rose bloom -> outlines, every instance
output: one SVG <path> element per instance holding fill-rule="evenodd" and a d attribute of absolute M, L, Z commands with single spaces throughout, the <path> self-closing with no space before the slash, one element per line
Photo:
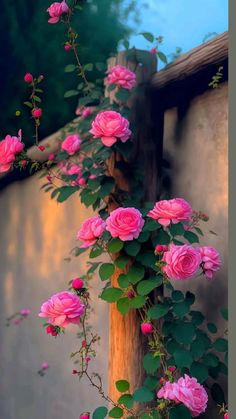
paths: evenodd
<path fill-rule="evenodd" d="M 67 173 L 68 175 L 72 175 L 77 174 L 77 177 L 74 181 L 70 182 L 74 185 L 78 185 L 79 184 L 78 182 L 79 180 L 82 176 L 82 168 L 79 166 L 75 164 L 73 164 L 67 171 Z"/>
<path fill-rule="evenodd" d="M 192 210 L 191 206 L 182 198 L 176 198 L 169 200 L 163 200 L 156 203 L 153 209 L 147 215 L 151 218 L 157 220 L 159 224 L 163 225 L 165 227 L 169 226 L 171 223 L 176 224 L 182 221 L 189 221 L 191 216 Z"/>
<path fill-rule="evenodd" d="M 62 141 L 61 148 L 62 150 L 67 152 L 68 154 L 72 156 L 73 155 L 80 149 L 81 143 L 82 142 L 80 136 L 77 134 L 71 134 L 73 135 L 68 135 L 63 142 Z"/>
<path fill-rule="evenodd" d="M 125 67 L 121 65 L 116 65 L 107 71 L 108 75 L 106 79 L 105 78 L 105 83 L 106 85 L 110 85 L 114 84 L 125 89 L 130 90 L 135 86 L 136 82 L 136 74 Z"/>
<path fill-rule="evenodd" d="M 203 272 L 207 278 L 212 279 L 213 275 L 215 271 L 219 270 L 220 267 L 222 262 L 221 261 L 219 253 L 215 248 L 207 246 L 204 246 L 199 248 L 200 253 L 202 261 Z"/>
<path fill-rule="evenodd" d="M 49 12 L 50 18 L 48 21 L 50 23 L 54 24 L 59 22 L 60 18 L 64 13 L 68 13 L 70 9 L 65 1 L 61 1 L 63 2 L 53 2 L 47 10 L 48 14 Z"/>
<path fill-rule="evenodd" d="M 0 173 L 6 172 L 6 171 L 10 170 L 11 166 L 15 159 L 16 154 L 17 154 L 21 153 L 24 147 L 24 145 L 21 141 L 21 129 L 18 133 L 18 137 L 14 136 L 7 135 L 4 140 L 0 141 Z"/>
<path fill-rule="evenodd" d="M 127 141 L 131 135 L 131 131 L 129 129 L 129 121 L 125 118 L 119 113 L 114 111 L 105 111 L 98 113 L 95 119 L 92 123 L 92 128 L 90 131 L 91 134 L 93 134 L 94 138 L 101 138 L 102 143 L 106 146 L 110 147 L 117 142 L 117 139 L 119 139 L 123 142 Z"/>
<path fill-rule="evenodd" d="M 105 229 L 106 224 L 102 219 L 100 216 L 93 216 L 85 221 L 82 225 L 76 236 L 77 240 L 79 240 L 83 241 L 83 244 L 79 247 L 84 248 L 85 248 L 89 247 L 95 243 L 100 236 L 101 236 Z"/>
<path fill-rule="evenodd" d="M 162 398 L 173 401 L 182 403 L 190 410 L 192 417 L 197 417 L 207 409 L 208 396 L 204 387 L 197 382 L 196 378 L 192 378 L 185 374 L 184 378 L 182 377 L 175 383 L 168 382 L 158 391 L 157 396 L 158 398 Z"/>
<path fill-rule="evenodd" d="M 162 259 L 166 264 L 162 269 L 170 279 L 181 280 L 185 280 L 190 278 L 196 274 L 200 266 L 201 260 L 201 256 L 199 250 L 194 248 L 190 245 L 186 245 L 178 246 L 170 243 L 169 250 L 165 252 Z"/>
<path fill-rule="evenodd" d="M 53 295 L 50 299 L 42 304 L 40 314 L 39 312 L 39 317 L 45 317 L 49 318 L 49 322 L 53 325 L 64 327 L 68 326 L 70 324 L 79 324 L 81 316 L 83 316 L 85 311 L 85 307 L 83 303 L 80 298 L 76 295 L 68 291 L 63 291 Z"/>
<path fill-rule="evenodd" d="M 110 233 L 112 237 L 116 238 L 117 236 L 120 240 L 125 241 L 129 241 L 138 238 L 144 224 L 144 221 L 141 214 L 137 209 L 133 208 L 117 208 L 116 210 L 112 211 L 110 215 L 106 221 L 106 228 Z"/>

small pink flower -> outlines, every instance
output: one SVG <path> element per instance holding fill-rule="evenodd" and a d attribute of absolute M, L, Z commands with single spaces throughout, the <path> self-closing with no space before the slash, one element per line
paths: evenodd
<path fill-rule="evenodd" d="M 48 14 L 49 12 L 50 17 L 48 21 L 50 23 L 54 24 L 59 22 L 60 18 L 63 14 L 68 13 L 70 10 L 66 2 L 64 1 L 60 2 L 53 2 L 47 10 Z"/>
<path fill-rule="evenodd" d="M 78 185 L 83 186 L 86 184 L 86 179 L 82 177 L 78 180 Z"/>
<path fill-rule="evenodd" d="M 80 289 L 84 287 L 84 283 L 82 279 L 78 278 L 74 278 L 72 281 L 72 288 L 76 289 Z"/>
<path fill-rule="evenodd" d="M 207 246 L 204 246 L 199 248 L 200 254 L 201 255 L 203 271 L 205 275 L 208 279 L 212 279 L 214 272 L 216 272 L 220 267 L 222 263 L 220 257 L 219 253 L 215 248 Z"/>
<path fill-rule="evenodd" d="M 30 309 L 24 308 L 25 309 L 21 309 L 20 312 L 21 315 L 26 317 L 31 313 Z"/>
<path fill-rule="evenodd" d="M 43 152 L 44 150 L 45 152 L 45 147 L 43 145 L 39 145 L 38 148 L 39 150 Z"/>
<path fill-rule="evenodd" d="M 150 51 L 151 54 L 156 55 L 157 53 L 157 49 L 156 48 L 152 48 Z"/>
<path fill-rule="evenodd" d="M 63 170 L 66 174 L 71 175 L 71 176 L 77 174 L 77 178 L 70 183 L 74 186 L 79 185 L 80 185 L 80 181 L 82 174 L 82 168 L 79 166 L 75 164 L 73 164 L 70 168 L 64 167 Z"/>
<path fill-rule="evenodd" d="M 70 44 L 65 44 L 64 47 L 65 50 L 68 51 L 72 49 L 70 48 L 72 48 Z"/>
<path fill-rule="evenodd" d="M 68 154 L 72 156 L 73 155 L 80 149 L 81 143 L 82 142 L 80 136 L 77 134 L 71 134 L 73 135 L 68 135 L 63 142 L 62 141 L 61 148 L 62 150 L 67 152 Z"/>
<path fill-rule="evenodd" d="M 92 114 L 92 109 L 88 107 L 86 107 L 82 112 L 82 118 L 86 118 Z"/>
<path fill-rule="evenodd" d="M 95 243 L 96 243 L 97 239 L 101 236 L 105 229 L 106 224 L 102 219 L 102 218 L 98 216 L 94 216 L 84 221 L 80 229 L 77 234 L 77 240 L 80 240 L 84 243 L 79 247 L 84 248 L 85 248 L 89 247 Z"/>
<path fill-rule="evenodd" d="M 90 413 L 89 412 L 85 412 L 80 415 L 80 419 L 90 419 Z"/>
<path fill-rule="evenodd" d="M 168 369 L 169 372 L 174 373 L 176 371 L 176 367 L 174 366 L 169 366 Z"/>
<path fill-rule="evenodd" d="M 27 83 L 32 83 L 33 82 L 33 78 L 32 74 L 28 73 L 26 73 L 24 77 L 24 81 Z"/>
<path fill-rule="evenodd" d="M 32 114 L 34 118 L 38 119 L 42 117 L 42 109 L 40 108 L 36 108 L 32 110 Z"/>
<path fill-rule="evenodd" d="M 17 318 L 13 320 L 13 324 L 16 325 L 20 324 L 21 323 L 21 319 L 19 318 Z"/>
<path fill-rule="evenodd" d="M 82 347 L 85 348 L 87 347 L 87 343 L 86 340 L 83 340 L 82 343 Z"/>
<path fill-rule="evenodd" d="M 106 221 L 106 228 L 110 233 L 113 238 L 119 237 L 123 241 L 129 241 L 138 238 L 144 224 L 144 219 L 143 221 L 142 214 L 137 209 L 133 208 L 117 208 L 116 210 L 112 211 L 110 215 Z"/>
<path fill-rule="evenodd" d="M 208 396 L 204 387 L 197 382 L 196 378 L 192 378 L 185 374 L 185 376 L 180 378 L 177 382 L 173 383 L 168 382 L 158 391 L 157 396 L 159 398 L 163 398 L 167 400 L 175 401 L 177 403 L 182 403 L 190 410 L 192 417 L 197 417 L 207 409 Z"/>
<path fill-rule="evenodd" d="M 119 113 L 114 111 L 105 111 L 98 113 L 95 119 L 92 123 L 92 128 L 90 131 L 91 134 L 93 134 L 94 138 L 101 138 L 102 143 L 106 146 L 110 147 L 117 142 L 117 139 L 119 139 L 123 142 L 127 141 L 131 135 L 131 131 L 129 129 L 129 121 L 125 118 Z"/>
<path fill-rule="evenodd" d="M 56 156 L 55 155 L 54 153 L 50 153 L 48 157 L 48 161 L 54 161 Z"/>
<path fill-rule="evenodd" d="M 52 325 L 48 325 L 46 328 L 46 333 L 49 334 L 50 334 L 55 337 L 56 336 L 58 335 L 58 330 Z"/>
<path fill-rule="evenodd" d="M 89 176 L 89 180 L 90 178 L 92 180 L 97 178 L 98 177 L 94 174 L 92 174 Z"/>
<path fill-rule="evenodd" d="M 86 363 L 88 363 L 92 360 L 91 359 L 90 357 L 86 357 L 85 361 L 86 359 Z"/>
<path fill-rule="evenodd" d="M 14 136 L 7 135 L 4 140 L 0 141 L 0 173 L 6 172 L 6 171 L 10 170 L 11 166 L 15 159 L 16 155 L 21 153 L 23 151 L 24 145 L 21 141 L 21 129 L 18 133 L 18 137 Z"/>
<path fill-rule="evenodd" d="M 201 257 L 200 252 L 196 249 L 189 245 L 185 245 L 179 246 L 172 244 L 170 244 L 168 251 L 164 253 L 162 260 L 166 265 L 162 268 L 164 272 L 170 279 L 181 280 L 185 280 L 190 278 L 196 274 L 200 266 L 201 261 Z"/>
<path fill-rule="evenodd" d="M 65 327 L 71 324 L 79 324 L 81 316 L 83 316 L 85 311 L 85 307 L 83 303 L 80 298 L 76 295 L 68 291 L 63 291 L 53 295 L 49 300 L 42 304 L 40 314 L 39 312 L 39 317 L 48 317 L 51 324 L 56 326 Z"/>
<path fill-rule="evenodd" d="M 224 414 L 224 419 L 229 419 L 229 415 L 228 412 Z"/>
<path fill-rule="evenodd" d="M 158 253 L 162 253 L 163 251 L 163 246 L 161 245 L 157 245 L 155 248 L 155 252 Z"/>
<path fill-rule="evenodd" d="M 49 368 L 49 364 L 47 362 L 43 362 L 41 366 L 41 369 L 46 370 Z"/>
<path fill-rule="evenodd" d="M 136 85 L 136 74 L 122 65 L 117 65 L 108 70 L 108 75 L 106 79 L 105 78 L 105 83 L 106 85 L 110 85 L 114 84 L 125 89 L 130 90 Z"/>
<path fill-rule="evenodd" d="M 163 225 L 165 227 L 169 226 L 171 223 L 176 224 L 182 221 L 190 221 L 192 210 L 191 206 L 182 198 L 177 198 L 169 200 L 163 200 L 156 203 L 153 209 L 147 215 L 151 218 L 157 220 L 159 224 Z"/>
<path fill-rule="evenodd" d="M 141 330 L 144 335 L 153 333 L 154 328 L 152 324 L 153 323 L 142 323 L 141 326 Z"/>

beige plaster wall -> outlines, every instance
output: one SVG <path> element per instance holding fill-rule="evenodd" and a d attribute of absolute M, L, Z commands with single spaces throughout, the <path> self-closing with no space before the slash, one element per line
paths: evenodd
<path fill-rule="evenodd" d="M 0 383 L 0 419 L 78 419 L 81 411 L 90 411 L 102 403 L 94 389 L 80 382 L 77 376 L 72 376 L 73 363 L 68 355 L 78 347 L 74 326 L 62 336 L 55 339 L 47 335 L 41 325 L 42 321 L 37 316 L 41 303 L 54 293 L 67 288 L 67 284 L 70 279 L 85 272 L 86 256 L 76 257 L 70 262 L 64 261 L 72 248 L 78 244 L 75 240 L 75 235 L 82 221 L 93 213 L 81 206 L 78 195 L 74 195 L 65 203 L 59 204 L 51 200 L 49 195 L 39 190 L 40 183 L 38 174 L 31 178 L 8 186 L 0 195 L 0 229 L 1 233 L 0 248 L 0 362 L 1 366 Z M 106 389 L 107 383 L 107 364 L 108 316 L 107 305 L 97 298 L 100 285 L 96 279 L 91 282 L 92 290 L 91 295 L 92 305 L 96 307 L 96 313 L 91 315 L 91 322 L 94 328 L 102 338 L 98 351 L 97 361 L 91 361 L 90 368 L 102 374 Z M 32 310 L 31 316 L 18 326 L 5 327 L 4 318 L 25 306 Z M 36 374 L 43 361 L 48 361 L 50 368 L 44 378 Z"/>

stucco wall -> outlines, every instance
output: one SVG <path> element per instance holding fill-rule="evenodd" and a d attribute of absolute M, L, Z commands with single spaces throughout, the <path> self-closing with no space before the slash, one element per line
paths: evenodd
<path fill-rule="evenodd" d="M 171 188 L 170 193 L 172 197 L 183 197 L 189 202 L 195 210 L 200 210 L 209 215 L 210 219 L 207 223 L 202 223 L 204 234 L 201 243 L 216 247 L 220 252 L 223 264 L 220 270 L 212 281 L 207 280 L 201 277 L 181 284 L 176 281 L 174 285 L 177 289 L 191 290 L 198 296 L 195 308 L 202 309 L 208 320 L 217 322 L 220 336 L 225 328 L 225 323 L 220 314 L 220 307 L 227 307 L 227 250 L 228 190 L 228 140 L 227 99 L 228 87 L 226 82 L 217 89 L 208 91 L 204 94 L 193 99 L 184 112 L 176 108 L 166 111 L 165 118 L 164 149 L 171 166 L 169 173 L 171 181 Z M 205 417 L 218 417 L 218 412 L 216 411 Z M 213 236 L 208 230 L 212 230 L 218 234 Z M 225 378 L 221 377 L 222 382 L 225 386 Z"/>
<path fill-rule="evenodd" d="M 78 257 L 69 262 L 64 261 L 72 248 L 78 244 L 75 240 L 75 235 L 82 221 L 90 215 L 91 211 L 81 206 L 78 196 L 73 196 L 65 203 L 59 204 L 51 200 L 49 195 L 39 190 L 38 174 L 22 182 L 17 182 L 7 187 L 0 195 L 0 229 L 1 233 L 0 248 L 0 345 L 1 363 L 0 386 L 0 419 L 78 419 L 81 411 L 90 411 L 101 403 L 96 391 L 79 381 L 78 376 L 72 376 L 73 363 L 69 358 L 69 354 L 78 348 L 78 341 L 72 329 L 67 331 L 65 335 L 55 338 L 47 336 L 37 315 L 42 302 L 54 293 L 67 288 L 67 284 L 69 280 L 85 272 L 86 257 Z M 98 300 L 99 285 L 95 278 L 92 283 L 91 298 L 92 304 L 96 305 L 96 314 L 91 314 L 91 323 L 102 339 L 98 352 L 97 362 L 91 360 L 90 369 L 103 375 L 105 389 L 107 385 L 107 305 Z M 4 318 L 25 306 L 32 310 L 31 316 L 18 326 L 5 327 Z M 50 368 L 44 378 L 36 374 L 43 361 L 48 361 Z"/>

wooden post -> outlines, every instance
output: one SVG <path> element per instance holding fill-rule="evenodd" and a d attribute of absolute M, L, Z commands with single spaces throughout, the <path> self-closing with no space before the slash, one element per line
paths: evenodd
<path fill-rule="evenodd" d="M 109 315 L 109 396 L 116 401 L 121 394 L 115 389 L 115 382 L 120 379 L 128 380 L 131 386 L 130 389 L 131 393 L 137 387 L 142 385 L 144 374 L 142 362 L 144 347 L 140 330 L 140 319 L 136 310 L 129 312 L 126 316 L 122 316 L 117 310 L 115 304 L 111 304 Z M 116 58 L 111 58 L 108 63 L 109 68 L 118 64 L 123 65 L 136 73 L 138 84 L 146 84 L 151 77 L 156 71 L 156 58 L 146 51 L 137 51 L 127 59 L 127 53 L 123 52 L 118 54 Z M 115 162 L 121 159 L 120 154 L 111 159 L 109 166 L 109 170 L 115 178 L 116 182 L 121 189 L 128 191 L 129 187 L 128 182 L 119 170 L 115 168 Z M 112 286 L 117 287 L 118 285 L 117 280 L 122 271 L 117 268 L 112 279 Z M 138 64 L 138 59 L 140 55 L 149 60 L 149 66 L 143 66 Z M 129 103 L 129 107 L 135 107 L 135 97 Z M 117 207 L 112 202 L 109 207 L 109 212 Z M 114 92 L 108 93 L 107 94 L 115 101 Z M 138 134 L 134 141 L 138 140 Z"/>

